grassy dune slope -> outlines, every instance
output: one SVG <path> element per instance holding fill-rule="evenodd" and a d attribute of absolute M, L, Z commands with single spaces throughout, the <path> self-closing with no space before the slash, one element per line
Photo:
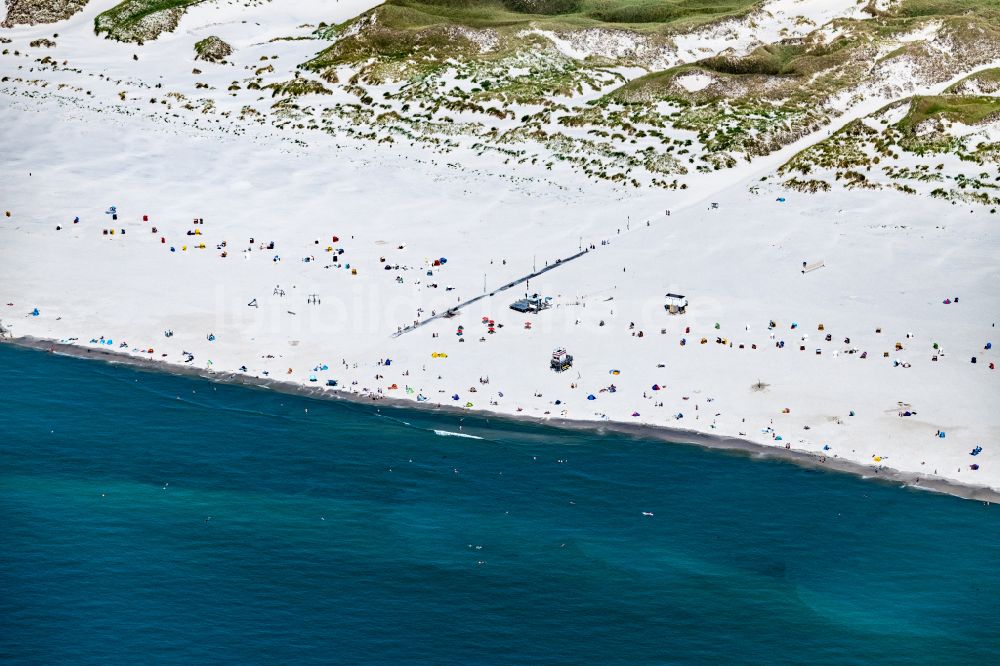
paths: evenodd
<path fill-rule="evenodd" d="M 477 27 L 501 27 L 532 24 L 544 28 L 622 27 L 637 30 L 662 30 L 672 28 L 688 28 L 724 17 L 741 14 L 759 3 L 755 0 L 390 0 L 376 10 L 389 26 L 400 29 L 411 29 L 446 23 Z"/>
<path fill-rule="evenodd" d="M 912 194 L 922 194 L 951 201 L 989 206 L 994 214 L 1000 206 L 1000 144 L 991 128 L 1000 122 L 1000 96 L 947 95 L 917 96 L 891 104 L 866 118 L 849 124 L 832 136 L 799 153 L 779 170 L 787 186 L 806 191 L 830 190 L 834 187 L 877 189 L 890 188 Z"/>
<path fill-rule="evenodd" d="M 472 45 L 457 32 L 463 29 L 491 29 L 522 47 L 524 40 L 510 40 L 514 33 L 524 29 L 565 30 L 596 28 L 625 30 L 646 34 L 668 34 L 745 13 L 761 3 L 757 0 L 391 0 L 330 31 L 328 37 L 357 25 L 364 26 L 361 30 L 342 38 L 318 55 L 309 65 L 311 69 L 322 69 L 334 65 L 354 63 L 365 59 L 402 60 L 417 54 L 437 53 L 443 57 L 468 54 Z"/>
<path fill-rule="evenodd" d="M 180 18 L 188 7 L 204 2 L 206 0 L 124 0 L 123 2 L 100 14 L 95 19 L 95 33 L 105 34 L 108 38 L 123 41 L 143 42 L 155 39 L 163 32 L 172 32 L 176 27 Z"/>

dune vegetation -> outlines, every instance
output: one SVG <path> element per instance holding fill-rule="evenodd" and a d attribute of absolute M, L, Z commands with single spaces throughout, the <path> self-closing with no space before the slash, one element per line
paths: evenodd
<path fill-rule="evenodd" d="M 142 42 L 156 39 L 161 33 L 173 31 L 187 8 L 206 0 L 125 0 L 95 17 L 95 32 L 119 41 Z"/>

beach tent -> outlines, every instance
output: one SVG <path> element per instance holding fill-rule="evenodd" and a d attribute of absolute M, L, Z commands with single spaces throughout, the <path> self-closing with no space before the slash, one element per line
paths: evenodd
<path fill-rule="evenodd" d="M 587 396 L 587 400 L 594 401 L 592 400 L 596 400 L 596 396 L 594 394 L 590 394 Z"/>

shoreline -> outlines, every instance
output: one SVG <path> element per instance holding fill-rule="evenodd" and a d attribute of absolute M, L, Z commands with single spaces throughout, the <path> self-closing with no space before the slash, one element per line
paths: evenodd
<path fill-rule="evenodd" d="M 331 390 L 268 378 L 253 377 L 235 373 L 218 373 L 134 356 L 113 350 L 93 349 L 31 336 L 0 338 L 0 342 L 24 349 L 129 366 L 138 369 L 204 379 L 215 382 L 252 388 L 262 388 L 315 399 L 346 401 L 354 404 L 375 405 L 459 416 L 475 416 L 548 426 L 570 431 L 606 432 L 654 440 L 674 444 L 688 445 L 746 455 L 750 457 L 785 461 L 808 469 L 825 470 L 850 474 L 869 480 L 898 484 L 907 487 L 941 493 L 963 499 L 987 502 L 1000 502 L 1000 491 L 984 486 L 962 484 L 947 479 L 882 467 L 878 469 L 836 457 L 826 457 L 822 462 L 819 456 L 811 452 L 767 446 L 735 437 L 715 435 L 688 430 L 615 421 L 588 421 L 558 417 L 545 419 L 539 417 L 441 405 L 429 406 L 415 401 L 386 397 L 373 400 L 364 395 L 340 390 Z"/>

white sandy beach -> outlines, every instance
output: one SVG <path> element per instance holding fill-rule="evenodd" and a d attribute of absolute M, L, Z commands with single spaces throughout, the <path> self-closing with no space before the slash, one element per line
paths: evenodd
<path fill-rule="evenodd" d="M 147 46 L 132 73 L 131 46 L 95 40 L 86 66 L 109 76 L 86 79 L 94 95 L 59 87 L 56 72 L 49 87 L 0 83 L 0 209 L 12 213 L 0 219 L 0 322 L 15 336 L 31 336 L 114 350 L 161 362 L 323 386 L 336 379 L 338 390 L 511 414 L 591 421 L 614 420 L 692 430 L 1000 490 L 1000 372 L 995 370 L 1000 312 L 1000 234 L 989 210 L 885 190 L 805 194 L 783 189 L 769 176 L 797 150 L 827 135 L 827 130 L 740 169 L 695 175 L 689 190 L 667 193 L 591 181 L 565 166 L 519 165 L 515 176 L 495 153 L 435 153 L 420 146 L 382 145 L 316 132 L 279 132 L 266 125 L 188 114 L 150 116 L 147 105 L 116 105 L 121 78 L 156 80 L 144 63 L 186 35 L 183 29 Z M 98 3 L 59 27 L 59 49 L 81 49 Z M 593 250 L 522 285 L 489 296 L 496 288 L 592 246 Z M 527 293 L 552 298 L 550 310 L 520 315 L 507 306 Z M 399 336 L 399 329 L 484 293 L 487 298 Z M 576 359 L 566 373 L 549 370 L 551 351 L 564 346 Z M 667 291 L 687 295 L 688 313 L 672 316 L 663 309 Z M 3 31 L 19 44 L 55 29 L 41 25 Z M 309 46 L 291 42 L 279 45 L 290 64 L 304 58 Z M 0 75 L 14 76 L 33 61 L 0 58 Z M 162 70 L 165 84 L 192 69 L 190 60 Z M 879 97 L 857 107 L 855 118 L 885 104 Z M 365 8 L 340 3 L 334 8 L 346 18 Z M 215 74 L 223 90 L 232 73 Z M 824 266 L 803 274 L 803 262 Z"/>

